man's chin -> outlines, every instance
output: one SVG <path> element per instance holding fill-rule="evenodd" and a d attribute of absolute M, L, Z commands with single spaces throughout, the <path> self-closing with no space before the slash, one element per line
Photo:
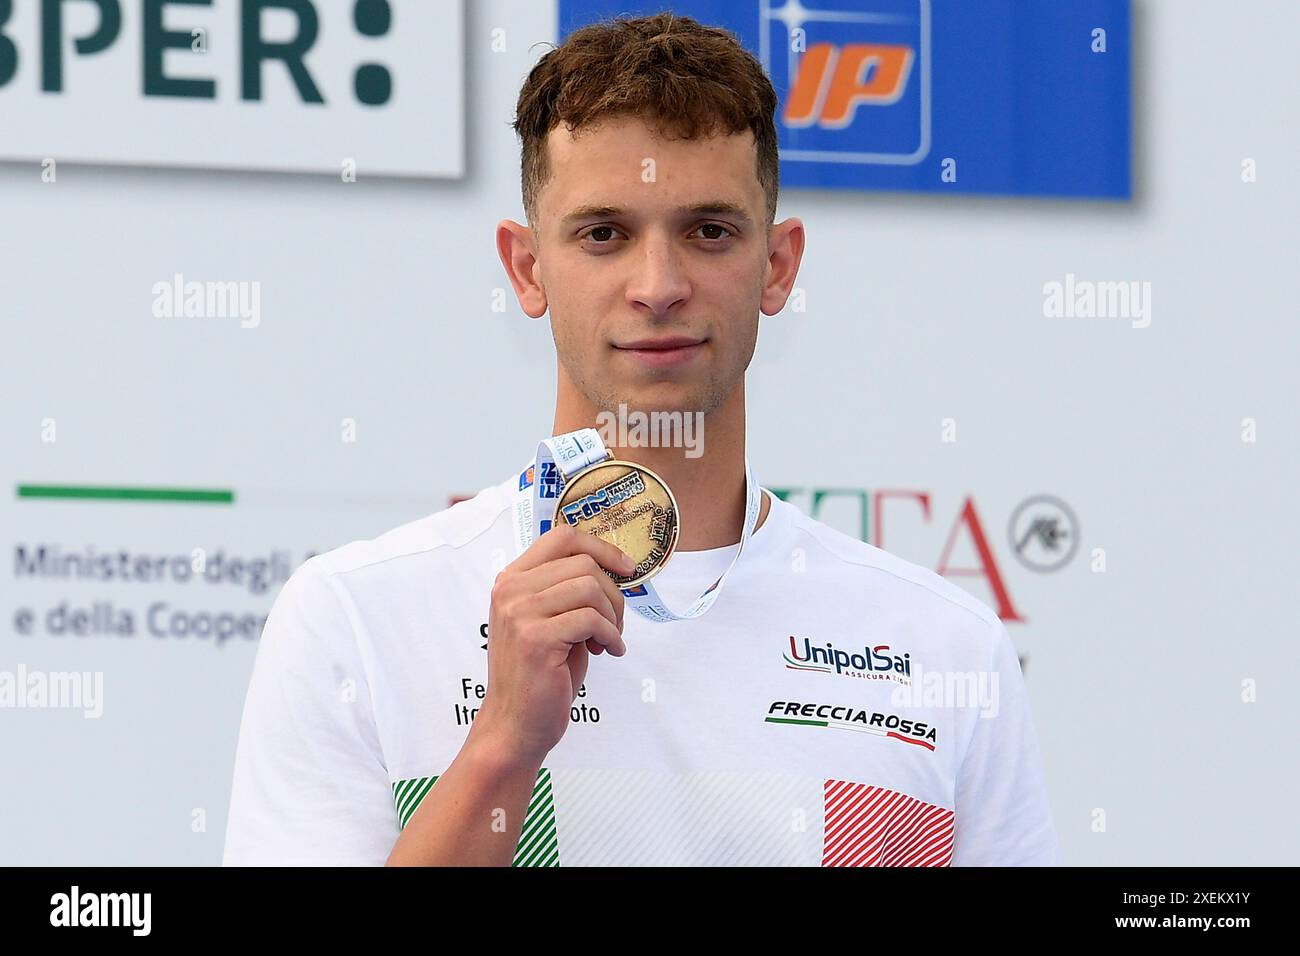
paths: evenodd
<path fill-rule="evenodd" d="M 703 452 L 706 406 L 697 393 L 677 392 L 657 389 L 648 393 L 638 392 L 623 394 L 618 400 L 607 405 L 597 404 L 598 410 L 594 424 L 607 448 L 664 448 L 685 449 L 688 458 L 699 457 Z"/>
<path fill-rule="evenodd" d="M 654 414 L 692 414 L 702 411 L 705 405 L 704 398 L 697 391 L 659 388 L 640 392 L 621 395 L 619 399 L 608 406 L 600 406 L 615 414 L 623 413 L 630 414 L 634 412 L 647 415 Z"/>

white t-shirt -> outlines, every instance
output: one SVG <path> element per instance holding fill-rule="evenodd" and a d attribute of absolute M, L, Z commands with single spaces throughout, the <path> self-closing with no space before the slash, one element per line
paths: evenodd
<path fill-rule="evenodd" d="M 1054 865 L 1060 861 L 1032 719 L 1016 653 L 996 612 L 936 574 L 834 530 L 770 494 L 771 507 L 711 609 L 698 620 L 659 624 L 625 613 L 625 657 L 593 656 L 566 734 L 543 762 L 516 854 L 515 865 Z M 468 500 L 367 541 L 356 541 L 306 561 L 282 588 L 261 637 L 241 723 L 224 856 L 225 865 L 384 864 L 405 822 L 460 750 L 487 683 L 486 638 L 490 593 L 497 571 L 516 556 L 512 525 L 518 474 Z M 654 582 L 668 605 L 682 609 L 718 576 L 736 551 L 732 547 L 675 554 Z"/>

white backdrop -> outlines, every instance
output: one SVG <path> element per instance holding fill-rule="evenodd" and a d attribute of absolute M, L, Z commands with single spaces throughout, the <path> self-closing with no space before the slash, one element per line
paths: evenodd
<path fill-rule="evenodd" d="M 1066 862 L 1076 864 L 1279 864 L 1296 862 L 1300 835 L 1283 824 L 1297 802 L 1297 652 L 1293 547 L 1300 511 L 1292 491 L 1299 464 L 1295 397 L 1300 127 L 1293 55 L 1300 6 L 1273 0 L 1134 0 L 1135 199 L 1131 204 L 787 191 L 778 216 L 804 219 L 809 241 L 799 281 L 808 309 L 765 318 L 750 378 L 750 456 L 759 480 L 808 509 L 815 489 L 853 491 L 825 499 L 819 518 L 858 534 L 858 492 L 884 499 L 884 547 L 935 570 L 969 498 L 1017 612 L 1010 632 L 1024 658 Z M 15 558 L 4 580 L 0 670 L 102 672 L 102 715 L 61 708 L 0 708 L 6 783 L 0 790 L 0 864 L 212 864 L 219 863 L 239 715 L 256 642 L 151 634 L 148 609 L 265 614 L 275 594 L 234 583 L 81 580 L 25 574 L 17 557 L 36 547 L 149 555 L 304 556 L 411 520 L 507 475 L 551 424 L 554 366 L 548 324 L 491 305 L 506 284 L 492 241 L 499 218 L 522 220 L 512 110 L 522 77 L 556 34 L 552 4 L 498 0 L 466 5 L 466 177 L 440 180 L 142 169 L 60 163 L 54 184 L 35 162 L 0 163 L 0 301 L 5 331 L 0 536 Z M 1080 550 L 1061 571 L 1035 572 L 1013 554 L 1008 526 L 1016 506 L 1037 493 L 1057 496 L 1077 515 Z M 152 287 L 175 276 L 260 283 L 260 322 L 154 316 Z M 1043 286 L 1066 278 L 1151 283 L 1151 321 L 1045 317 Z M 16 494 L 27 483 L 231 488 L 233 505 L 41 500 Z M 102 622 L 132 614 L 135 633 L 66 633 L 67 610 L 100 604 Z M 969 527 L 959 529 L 948 565 L 977 564 Z M 996 607 L 987 577 L 953 579 Z M 0 135 L 22 104 L 0 98 Z M 1242 182 L 1245 159 L 1254 159 L 1258 181 Z M 782 450 L 799 433 L 799 457 Z"/>

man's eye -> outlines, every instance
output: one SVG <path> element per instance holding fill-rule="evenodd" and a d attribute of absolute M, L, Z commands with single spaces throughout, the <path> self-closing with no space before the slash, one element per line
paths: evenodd
<path fill-rule="evenodd" d="M 716 241 L 735 235 L 730 229 L 720 224 L 714 223 L 705 223 L 696 231 L 709 229 L 714 230 L 720 230 L 726 235 L 706 235 L 705 238 L 711 241 Z"/>
<path fill-rule="evenodd" d="M 583 238 L 594 240 L 597 244 L 608 244 L 608 240 L 614 237 L 611 234 L 615 232 L 614 227 L 606 225 L 593 227 Z"/>

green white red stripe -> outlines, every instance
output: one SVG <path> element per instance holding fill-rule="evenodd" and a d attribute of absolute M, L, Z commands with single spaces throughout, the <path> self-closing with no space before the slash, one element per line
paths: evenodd
<path fill-rule="evenodd" d="M 558 840 L 555 819 L 551 774 L 547 768 L 541 768 L 527 809 L 513 864 L 515 866 L 559 866 Z M 394 800 L 400 828 L 404 829 L 411 817 L 437 781 L 438 775 L 392 782 Z"/>

